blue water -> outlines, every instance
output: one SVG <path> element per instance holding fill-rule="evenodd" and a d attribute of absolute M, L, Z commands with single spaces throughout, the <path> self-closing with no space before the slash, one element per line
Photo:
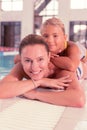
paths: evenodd
<path fill-rule="evenodd" d="M 0 55 L 0 76 L 6 75 L 6 74 L 10 72 L 10 71 L 14 65 L 14 55 L 10 55 L 12 56 L 8 55 L 6 56 Z"/>
<path fill-rule="evenodd" d="M 14 61 L 14 56 L 0 56 L 0 67 L 2 67 L 6 69 L 11 69 L 12 68 L 14 64 L 13 59 Z"/>

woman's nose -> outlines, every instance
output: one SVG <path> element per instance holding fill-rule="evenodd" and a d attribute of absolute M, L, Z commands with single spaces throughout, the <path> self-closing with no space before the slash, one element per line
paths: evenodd
<path fill-rule="evenodd" d="M 31 69 L 34 71 L 38 71 L 37 70 L 39 67 L 38 63 L 35 61 L 33 61 L 31 65 Z"/>

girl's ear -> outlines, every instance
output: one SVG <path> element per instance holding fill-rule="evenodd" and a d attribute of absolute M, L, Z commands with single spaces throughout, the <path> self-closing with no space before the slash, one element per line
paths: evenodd
<path fill-rule="evenodd" d="M 65 41 L 67 41 L 68 37 L 65 33 Z"/>

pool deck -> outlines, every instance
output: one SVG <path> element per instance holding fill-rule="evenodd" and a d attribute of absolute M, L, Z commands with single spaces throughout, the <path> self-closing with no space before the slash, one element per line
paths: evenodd
<path fill-rule="evenodd" d="M 53 126 L 53 129 L 46 128 L 46 130 L 87 130 L 87 100 L 86 103 L 84 107 L 83 108 L 67 107 L 62 107 L 62 106 L 57 109 L 59 109 L 57 114 L 59 115 L 60 113 L 60 118 L 59 116 L 57 121 L 56 119 L 56 125 Z M 1 99 L 0 102 L 0 113 L 2 113 L 3 120 L 2 118 L 3 122 L 5 118 L 5 114 L 2 112 L 5 112 L 7 107 L 8 108 L 9 108 L 7 115 L 8 113 L 8 122 L 11 123 L 9 122 L 10 118 L 9 120 L 10 116 L 10 111 L 13 111 L 13 115 L 15 114 L 14 112 L 15 108 L 17 112 L 20 111 L 20 107 L 19 109 L 16 103 L 18 103 L 21 99 L 21 104 L 23 99 L 23 104 L 25 103 L 26 106 L 29 107 L 26 105 L 26 99 L 25 102 L 23 98 L 15 97 L 13 98 L 5 99 Z M 30 106 L 32 109 L 32 111 L 34 112 L 36 111 L 33 111 L 33 107 L 37 110 L 37 108 L 40 112 L 41 110 L 40 108 L 41 106 L 35 104 L 35 106 L 32 107 L 31 103 L 34 101 L 32 99 L 31 102 L 29 101 Z M 86 100 L 87 98 L 87 80 L 83 80 L 85 81 L 82 81 L 82 84 L 84 85 L 85 91 L 84 89 L 86 96 Z M 4 128 L 5 124 L 4 123 L 3 128 L 2 130 L 4 130 Z M 38 124 L 37 123 L 38 127 L 39 128 L 39 125 L 42 126 L 40 125 L 42 124 Z M 35 119 L 33 123 L 36 123 Z M 22 120 L 23 119 L 20 119 L 20 123 Z M 32 130 L 36 130 L 36 129 L 30 129 Z M 49 110 L 49 114 L 51 114 L 50 112 Z M 27 130 L 29 129 L 25 129 L 23 130 Z M 30 121 L 31 116 L 29 119 Z M 64 111 L 61 110 L 64 109 Z M 52 119 L 55 120 L 55 119 L 56 118 Z M 16 108 L 14 107 L 17 106 Z M 44 113 L 44 108 L 43 111 Z M 26 112 L 25 115 L 27 112 L 26 110 Z M 54 117 L 49 117 L 52 118 Z M 49 118 L 48 121 L 49 123 Z M 14 130 L 16 129 L 11 129 Z M 45 126 L 44 129 L 45 130 Z M 18 128 L 17 130 L 19 130 Z M 42 104 L 43 106 L 43 103 Z M 49 104 L 48 105 L 49 107 Z M 47 108 L 48 110 L 48 107 Z M 47 120 L 47 117 L 46 118 Z M 42 123 L 43 125 L 43 122 Z M 38 130 L 40 130 L 38 129 L 37 129 Z"/>

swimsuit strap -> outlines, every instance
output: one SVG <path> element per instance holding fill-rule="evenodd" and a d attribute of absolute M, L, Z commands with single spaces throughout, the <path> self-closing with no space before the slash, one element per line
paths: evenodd
<path fill-rule="evenodd" d="M 65 49 L 66 49 L 68 45 L 67 41 L 65 41 L 64 45 L 65 43 Z"/>

